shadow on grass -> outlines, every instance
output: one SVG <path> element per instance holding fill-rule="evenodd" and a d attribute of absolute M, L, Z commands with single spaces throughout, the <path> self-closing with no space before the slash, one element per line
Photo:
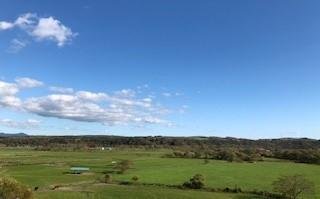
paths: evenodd
<path fill-rule="evenodd" d="M 271 199 L 263 196 L 251 195 L 250 195 L 238 195 L 232 198 L 235 199 Z"/>
<path fill-rule="evenodd" d="M 106 170 L 101 172 L 103 174 L 115 174 L 117 172 L 114 170 Z"/>

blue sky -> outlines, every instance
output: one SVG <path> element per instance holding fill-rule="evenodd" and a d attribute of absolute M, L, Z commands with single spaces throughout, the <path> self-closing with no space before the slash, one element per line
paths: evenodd
<path fill-rule="evenodd" d="M 228 136 L 249 138 L 302 137 L 320 138 L 320 66 L 320 22 L 320 1 L 271 0 L 267 1 L 238 0 L 214 1 L 155 1 L 29 1 L 25 3 L 13 0 L 1 0 L 0 6 L 0 88 L 0 131 L 56 135 L 69 134 L 158 135 L 191 136 L 195 135 L 216 136 Z"/>

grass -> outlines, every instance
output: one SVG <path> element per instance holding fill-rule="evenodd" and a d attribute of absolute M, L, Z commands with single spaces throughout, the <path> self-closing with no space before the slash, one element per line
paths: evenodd
<path fill-rule="evenodd" d="M 227 199 L 232 198 L 241 199 L 248 198 L 248 196 L 237 194 L 223 194 L 205 192 L 180 190 L 155 187 L 123 186 L 114 186 L 100 187 L 90 186 L 86 187 L 87 192 L 75 191 L 48 191 L 48 187 L 53 185 L 78 183 L 95 181 L 103 175 L 103 172 L 110 170 L 112 166 L 111 162 L 126 159 L 132 160 L 134 164 L 133 168 L 128 171 L 124 174 L 113 174 L 113 179 L 129 181 L 134 176 L 139 176 L 139 182 L 168 184 L 175 185 L 181 184 L 195 174 L 199 173 L 205 176 L 207 186 L 216 188 L 235 187 L 240 187 L 244 190 L 265 190 L 272 191 L 271 183 L 281 175 L 302 174 L 312 181 L 316 184 L 316 195 L 312 198 L 320 198 L 320 165 L 299 164 L 285 161 L 269 161 L 253 163 L 232 163 L 221 161 L 210 160 L 209 164 L 204 164 L 204 160 L 188 159 L 182 159 L 160 158 L 167 151 L 124 150 L 81 152 L 51 152 L 37 151 L 22 149 L 7 149 L 5 148 L 0 150 L 0 175 L 12 176 L 19 181 L 33 187 L 37 186 L 41 189 L 36 194 L 36 198 L 96 198 L 134 198 L 215 198 Z M 71 175 L 66 173 L 71 166 L 85 166 L 90 168 L 90 172 L 86 175 Z"/>
<path fill-rule="evenodd" d="M 36 195 L 36 199 L 99 199 L 154 199 L 193 199 L 197 198 L 206 199 L 255 199 L 253 198 L 260 199 L 260 198 L 252 196 L 246 195 L 231 194 L 219 193 L 214 193 L 198 191 L 182 190 L 171 189 L 155 187 L 133 186 L 109 185 L 103 188 L 91 188 L 91 192 L 75 192 L 71 191 L 55 192 L 43 192 Z"/>
<path fill-rule="evenodd" d="M 210 187 L 217 187 L 221 188 L 228 187 L 232 188 L 236 186 L 244 189 L 251 190 L 255 189 L 271 191 L 272 187 L 271 186 L 272 182 L 277 179 L 280 175 L 301 174 L 306 175 L 307 177 L 318 185 L 317 189 L 320 190 L 320 166 L 315 165 L 299 164 L 287 162 L 270 162 L 248 163 L 231 163 L 223 161 L 215 161 L 211 160 L 209 164 L 204 164 L 202 160 L 186 159 L 154 159 L 150 160 L 137 160 L 135 163 L 135 168 L 123 175 L 119 175 L 118 177 L 123 180 L 130 179 L 131 176 L 136 175 L 140 177 L 141 181 L 146 182 L 166 183 L 175 184 L 180 184 L 185 181 L 194 174 L 199 173 L 205 176 L 206 180 L 206 184 Z"/>

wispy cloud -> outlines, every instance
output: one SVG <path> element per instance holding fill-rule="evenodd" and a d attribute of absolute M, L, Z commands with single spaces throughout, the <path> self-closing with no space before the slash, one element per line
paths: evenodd
<path fill-rule="evenodd" d="M 12 53 L 16 53 L 18 52 L 27 46 L 27 42 L 25 41 L 24 41 L 17 39 L 13 39 L 13 41 L 12 39 L 9 47 L 7 51 L 7 52 Z"/>
<path fill-rule="evenodd" d="M 165 97 L 169 97 L 180 96 L 184 94 L 177 92 L 172 93 L 170 92 L 164 92 L 161 94 Z"/>
<path fill-rule="evenodd" d="M 186 105 L 182 105 L 179 109 L 178 112 L 182 114 L 186 113 L 186 112 L 189 108 L 190 107 Z"/>
<path fill-rule="evenodd" d="M 11 128 L 25 129 L 29 129 L 38 128 L 40 124 L 40 121 L 33 119 L 29 119 L 25 121 L 16 121 L 9 119 L 0 119 L 0 125 L 5 126 Z"/>
<path fill-rule="evenodd" d="M 69 88 L 61 87 L 52 86 L 48 88 L 50 89 L 49 90 L 55 93 L 62 93 L 69 94 L 74 92 L 74 89 L 73 88 Z"/>
<path fill-rule="evenodd" d="M 43 82 L 33 79 L 25 77 L 23 78 L 16 78 L 15 81 L 16 82 L 18 87 L 23 88 L 31 88 L 43 86 L 44 84 Z"/>

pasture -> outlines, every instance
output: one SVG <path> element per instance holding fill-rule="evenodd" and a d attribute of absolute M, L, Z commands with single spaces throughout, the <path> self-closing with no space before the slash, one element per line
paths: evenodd
<path fill-rule="evenodd" d="M 296 174 L 302 174 L 315 183 L 316 187 L 316 191 L 315 198 L 320 198 L 320 166 L 316 165 L 292 163 L 287 161 L 267 160 L 262 162 L 250 163 L 232 163 L 224 161 L 211 160 L 206 165 L 203 160 L 191 159 L 163 158 L 163 155 L 169 151 L 165 150 L 117 149 L 110 151 L 88 151 L 70 152 L 36 151 L 24 148 L 19 149 L 15 148 L 2 148 L 0 152 L 0 172 L 1 176 L 9 176 L 14 178 L 30 187 L 39 187 L 38 191 L 34 192 L 35 198 L 39 199 L 44 198 L 52 199 L 57 198 L 75 198 L 79 199 L 86 198 L 129 198 L 161 198 L 172 198 L 176 199 L 183 198 L 192 198 L 239 199 L 260 198 L 258 197 L 242 194 L 213 193 L 204 191 L 182 190 L 164 187 L 135 185 L 131 186 L 121 185 L 110 185 L 99 183 L 99 179 L 107 172 L 113 169 L 113 162 L 127 159 L 133 162 L 133 167 L 123 174 L 112 173 L 112 179 L 119 181 L 131 181 L 132 176 L 138 176 L 141 183 L 156 183 L 170 185 L 180 185 L 195 174 L 200 173 L 205 177 L 205 181 L 206 187 L 216 188 L 235 187 L 239 187 L 243 190 L 261 190 L 272 191 L 272 182 L 281 175 Z M 91 168 L 89 172 L 78 175 L 68 173 L 71 166 L 83 166 Z M 57 189 L 52 190 L 56 185 Z"/>

